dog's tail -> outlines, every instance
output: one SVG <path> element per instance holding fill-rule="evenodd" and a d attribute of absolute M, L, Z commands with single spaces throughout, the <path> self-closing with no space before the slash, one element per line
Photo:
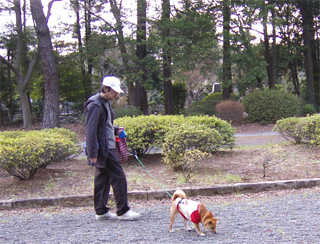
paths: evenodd
<path fill-rule="evenodd" d="M 172 201 L 173 201 L 177 198 L 179 197 L 183 199 L 187 198 L 186 197 L 186 195 L 184 191 L 180 190 L 176 190 L 173 195 L 172 197 Z"/>

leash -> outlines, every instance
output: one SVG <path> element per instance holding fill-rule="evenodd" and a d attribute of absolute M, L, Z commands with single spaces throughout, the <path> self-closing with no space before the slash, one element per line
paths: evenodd
<path fill-rule="evenodd" d="M 149 175 L 150 176 L 155 180 L 158 184 L 170 197 L 171 199 L 172 197 L 172 196 L 164 187 L 152 174 L 148 171 L 144 165 L 140 160 L 136 154 L 134 153 L 133 152 L 134 156 L 141 165 L 146 171 Z"/>
<path fill-rule="evenodd" d="M 170 197 L 171 199 L 172 197 L 172 196 L 164 187 L 151 173 L 147 170 L 145 166 L 140 160 L 135 152 L 136 151 L 131 148 L 131 152 L 140 164 L 145 170 L 149 175 L 149 176 L 153 178 L 157 183 Z M 123 130 L 119 136 L 120 138 L 124 138 L 127 137 L 127 136 L 124 130 Z"/>

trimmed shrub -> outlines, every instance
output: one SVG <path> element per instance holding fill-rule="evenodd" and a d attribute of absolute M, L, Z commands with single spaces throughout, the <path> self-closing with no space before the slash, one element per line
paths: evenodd
<path fill-rule="evenodd" d="M 223 100 L 222 93 L 223 92 L 214 92 L 216 93 L 212 93 L 205 97 L 202 101 L 203 103 L 211 101 L 219 101 L 219 102 Z M 230 95 L 230 100 L 235 101 L 239 100 L 238 99 L 238 96 L 236 94 L 232 93 Z"/>
<path fill-rule="evenodd" d="M 196 125 L 204 125 L 211 129 L 216 129 L 219 133 L 221 137 L 222 141 L 221 148 L 227 149 L 231 149 L 234 148 L 235 144 L 235 139 L 234 135 L 235 133 L 235 129 L 226 121 L 220 119 L 214 116 L 191 116 L 189 117 L 185 117 L 185 123 L 190 123 Z"/>
<path fill-rule="evenodd" d="M 319 146 L 320 144 L 320 116 L 318 113 L 317 115 L 309 116 L 302 119 L 298 125 L 298 127 L 302 132 L 303 136 L 302 141 L 303 143 L 315 146 Z"/>
<path fill-rule="evenodd" d="M 76 156 L 80 154 L 82 149 L 81 148 L 76 134 L 67 129 L 59 128 L 53 129 L 26 131 L 9 131 L 0 133 L 0 167 L 16 178 L 23 180 L 32 179 L 39 168 L 41 167 L 45 168 L 48 164 L 55 161 L 64 160 L 71 156 Z"/>
<path fill-rule="evenodd" d="M 192 150 L 196 149 L 202 152 L 211 153 L 218 151 L 223 143 L 222 138 L 219 133 L 216 129 L 212 129 L 204 125 L 200 125 L 184 123 L 180 127 L 176 128 L 169 133 L 165 137 L 165 141 L 162 148 L 164 155 L 164 161 L 167 165 L 176 170 L 182 170 L 183 160 L 186 151 Z"/>
<path fill-rule="evenodd" d="M 320 115 L 318 114 L 316 115 L 310 116 L 302 118 L 288 118 L 281 120 L 277 121 L 276 125 L 274 129 L 280 133 L 287 140 L 297 144 L 302 143 L 316 146 L 320 145 Z"/>
<path fill-rule="evenodd" d="M 235 132 L 231 125 L 225 121 L 219 119 L 215 117 L 203 116 L 195 116 L 187 117 L 174 115 L 170 116 L 154 115 L 149 116 L 140 116 L 131 118 L 127 117 L 115 119 L 114 124 L 125 128 L 127 135 L 127 140 L 128 146 L 131 152 L 137 154 L 138 156 L 149 152 L 151 149 L 161 147 L 165 140 L 165 136 L 185 124 L 196 126 L 205 126 L 209 130 L 205 133 L 210 133 L 210 129 L 216 129 L 222 139 L 221 148 L 233 148 L 235 144 L 234 132 Z"/>
<path fill-rule="evenodd" d="M 263 121 L 274 122 L 281 119 L 290 117 L 300 115 L 301 109 L 301 102 L 294 94 L 289 94 L 285 91 L 281 90 L 271 90 L 268 89 L 264 90 L 256 90 L 252 92 L 243 98 L 242 103 L 245 109 L 249 116 L 247 119 L 250 122 L 259 122 Z"/>
<path fill-rule="evenodd" d="M 164 134 L 172 128 L 176 124 L 178 125 L 183 118 L 182 116 L 169 116 L 153 115 L 148 116 L 139 116 L 131 118 L 127 117 L 119 118 L 114 121 L 114 124 L 125 128 L 127 135 L 127 140 L 128 146 L 131 152 L 136 154 L 139 156 L 147 153 L 154 148 L 159 147 L 162 145 L 164 138 Z"/>
<path fill-rule="evenodd" d="M 225 120 L 231 123 L 241 123 L 243 120 L 244 107 L 243 106 L 240 102 L 234 101 L 229 101 L 223 101 L 217 104 L 215 109 L 217 114 L 217 117 L 223 120 Z"/>
<path fill-rule="evenodd" d="M 302 132 L 298 127 L 299 124 L 302 119 L 303 118 L 297 117 L 289 117 L 291 118 L 282 119 L 277 121 L 275 126 L 274 129 L 276 131 L 282 135 L 285 139 L 295 144 L 299 144 L 303 142 L 302 141 L 303 136 Z"/>
<path fill-rule="evenodd" d="M 187 150 L 181 159 L 179 166 L 179 169 L 182 174 L 184 181 L 184 182 L 188 182 L 196 173 L 198 169 L 202 167 L 204 163 L 203 162 L 205 159 L 210 157 L 210 154 L 201 151 L 197 149 L 192 149 L 194 150 Z M 168 165 L 172 166 L 171 165 L 170 162 Z"/>

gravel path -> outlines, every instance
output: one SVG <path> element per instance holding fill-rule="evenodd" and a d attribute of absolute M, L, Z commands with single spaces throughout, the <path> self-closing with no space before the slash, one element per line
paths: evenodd
<path fill-rule="evenodd" d="M 251 199 L 244 201 L 236 201 L 213 204 L 206 204 L 207 208 L 213 212 L 215 216 L 220 218 L 217 230 L 218 234 L 207 232 L 205 237 L 198 236 L 195 231 L 188 232 L 184 229 L 182 217 L 178 216 L 173 226 L 175 231 L 173 234 L 168 231 L 170 202 L 158 202 L 158 208 L 150 204 L 142 207 L 136 206 L 132 209 L 143 214 L 139 220 L 126 222 L 117 220 L 111 221 L 95 222 L 92 209 L 65 209 L 61 211 L 57 209 L 47 209 L 42 212 L 22 211 L 0 213 L 0 243 L 24 243 L 28 244 L 35 243 L 61 243 L 65 244 L 82 243 L 182 243 L 221 243 L 225 244 L 252 243 L 276 243 L 320 243 L 320 193 L 315 191 L 271 197 Z"/>

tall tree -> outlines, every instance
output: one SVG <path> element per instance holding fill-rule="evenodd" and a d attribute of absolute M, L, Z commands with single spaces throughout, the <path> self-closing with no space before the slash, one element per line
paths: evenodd
<path fill-rule="evenodd" d="M 222 78 L 222 83 L 223 91 L 222 89 L 223 100 L 227 100 L 230 99 L 230 93 L 232 93 L 232 87 L 231 60 L 231 55 L 230 34 L 230 19 L 231 13 L 229 0 L 223 0 L 222 12 L 223 14 L 223 56 L 222 73 L 223 71 Z"/>
<path fill-rule="evenodd" d="M 128 92 L 129 100 L 129 105 L 134 106 L 135 104 L 135 90 L 134 85 L 132 81 L 131 71 L 129 63 L 128 55 L 123 31 L 123 26 L 121 16 L 121 12 L 122 4 L 118 5 L 116 0 L 109 0 L 110 4 L 111 10 L 116 21 L 116 25 L 115 29 L 119 47 L 121 54 L 122 59 L 126 77 L 127 79 Z"/>
<path fill-rule="evenodd" d="M 81 21 L 80 11 L 81 7 L 80 6 L 79 0 L 71 0 L 71 3 L 73 7 L 76 17 L 75 30 L 78 42 L 78 49 L 80 57 L 80 65 L 82 76 L 82 83 L 84 88 L 85 94 L 85 99 L 89 98 L 92 94 L 92 84 L 91 80 L 92 70 L 92 58 L 87 61 L 88 65 L 86 65 L 85 55 L 82 38 L 81 29 L 81 24 L 80 19 Z M 91 14 L 90 16 L 91 1 L 87 2 L 86 0 L 85 3 L 84 9 L 85 15 L 85 40 L 86 44 L 85 46 L 87 50 L 88 46 L 87 45 L 91 35 Z M 88 67 L 87 69 L 86 71 L 86 67 Z"/>
<path fill-rule="evenodd" d="M 303 35 L 304 45 L 305 51 L 304 49 L 305 62 L 307 90 L 306 98 L 307 102 L 311 104 L 315 104 L 315 99 L 314 78 L 314 71 L 312 53 L 312 42 L 314 37 L 313 20 L 314 15 L 313 12 L 313 8 L 312 10 L 313 5 L 312 1 L 308 0 L 304 0 L 304 1 L 299 0 L 297 1 L 298 7 L 300 9 L 302 17 Z"/>
<path fill-rule="evenodd" d="M 136 54 L 138 58 L 138 68 L 139 74 L 138 79 L 136 82 L 136 96 L 135 98 L 137 107 L 140 107 L 140 109 L 146 116 L 148 113 L 148 107 L 147 94 L 146 90 L 144 86 L 147 80 L 146 71 L 146 59 L 147 54 L 146 43 L 146 6 L 147 8 L 146 0 L 138 0 L 137 3 L 137 45 Z"/>
<path fill-rule="evenodd" d="M 21 7 L 20 0 L 14 0 L 14 9 L 16 17 L 16 27 L 15 29 L 17 33 L 17 40 L 16 53 L 14 58 L 9 56 L 8 55 L 8 59 L 4 58 L 5 57 L 0 56 L 1 61 L 9 67 L 13 72 L 15 74 L 19 90 L 20 99 L 22 112 L 23 124 L 24 127 L 29 127 L 31 124 L 31 112 L 29 100 L 27 92 L 28 85 L 31 79 L 33 70 L 37 62 L 38 58 L 37 54 L 33 57 L 32 61 L 30 61 L 26 72 L 23 74 L 22 64 L 23 54 L 24 56 L 23 49 L 23 27 L 21 17 Z"/>
<path fill-rule="evenodd" d="M 60 126 L 59 113 L 59 86 L 58 71 L 57 66 L 52 47 L 51 38 L 48 26 L 47 25 L 47 20 L 43 12 L 43 8 L 41 0 L 30 0 L 31 11 L 34 22 L 34 24 L 38 39 L 38 44 L 43 71 L 44 77 L 45 90 L 44 101 L 44 109 L 42 125 L 43 128 L 52 128 Z M 53 0 L 51 4 L 55 1 Z"/>
<path fill-rule="evenodd" d="M 268 32 L 269 16 L 269 11 L 270 5 L 269 7 L 267 3 L 266 5 L 262 7 L 263 21 L 264 42 L 265 50 L 265 57 L 267 64 L 268 62 L 267 71 L 269 88 L 272 89 L 276 88 L 275 87 L 276 79 L 276 43 L 275 36 L 276 38 L 275 32 L 275 28 L 276 28 L 274 19 L 272 20 L 273 36 L 272 51 L 271 53 L 270 46 L 270 41 L 269 43 L 270 37 Z M 273 14 L 273 9 L 272 12 Z"/>
<path fill-rule="evenodd" d="M 174 113 L 173 106 L 172 90 L 171 71 L 171 50 L 170 45 L 171 47 L 170 40 L 170 11 L 171 13 L 170 6 L 170 0 L 162 0 L 162 24 L 163 50 L 162 48 L 163 56 L 163 80 L 164 94 L 165 114 L 169 115 Z"/>

